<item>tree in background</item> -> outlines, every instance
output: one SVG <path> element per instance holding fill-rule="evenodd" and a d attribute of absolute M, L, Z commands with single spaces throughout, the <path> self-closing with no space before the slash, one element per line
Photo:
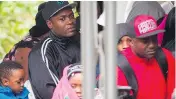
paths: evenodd
<path fill-rule="evenodd" d="M 0 1 L 0 59 L 2 59 L 5 55 L 13 46 L 16 43 L 21 40 L 24 36 L 28 34 L 29 29 L 35 24 L 35 16 L 37 12 L 38 6 L 43 1 Z"/>

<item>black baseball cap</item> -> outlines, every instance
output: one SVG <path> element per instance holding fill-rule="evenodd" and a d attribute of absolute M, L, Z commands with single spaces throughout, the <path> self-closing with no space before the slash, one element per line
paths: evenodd
<path fill-rule="evenodd" d="M 42 14 L 45 20 L 48 20 L 58 12 L 63 9 L 69 7 L 73 8 L 77 6 L 77 3 L 75 2 L 70 3 L 67 1 L 48 1 L 45 6 L 45 7 L 42 12 Z"/>

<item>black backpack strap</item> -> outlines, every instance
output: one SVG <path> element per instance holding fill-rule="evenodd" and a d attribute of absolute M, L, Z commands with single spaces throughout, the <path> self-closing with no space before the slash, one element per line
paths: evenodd
<path fill-rule="evenodd" d="M 164 76 L 166 81 L 167 81 L 167 77 L 168 65 L 166 57 L 161 47 L 158 47 L 155 58 L 156 58 L 157 61 Z"/>
<path fill-rule="evenodd" d="M 123 54 L 118 54 L 118 62 L 117 63 L 120 69 L 121 69 L 125 76 L 129 86 L 131 86 L 133 90 L 134 95 L 135 99 L 138 91 L 138 85 L 137 80 L 135 74 L 128 61 L 125 56 L 121 55 Z"/>

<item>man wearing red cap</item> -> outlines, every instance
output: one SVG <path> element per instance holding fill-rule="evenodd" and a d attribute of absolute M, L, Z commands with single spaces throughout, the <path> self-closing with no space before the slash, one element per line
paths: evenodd
<path fill-rule="evenodd" d="M 122 52 L 122 53 L 125 57 L 127 61 L 130 65 L 128 66 L 131 68 L 130 72 L 124 72 L 122 64 L 119 64 L 120 60 L 118 62 L 119 67 L 118 72 L 118 85 L 126 86 L 128 85 L 133 86 L 136 82 L 137 86 L 135 86 L 133 94 L 136 99 L 171 99 L 171 95 L 175 86 L 174 87 L 175 75 L 175 71 L 174 66 L 175 60 L 171 53 L 167 50 L 163 48 L 159 48 L 157 44 L 157 34 L 165 31 L 161 29 L 157 26 L 156 20 L 152 17 L 147 15 L 138 15 L 130 21 L 128 25 L 132 27 L 133 27 L 130 33 L 132 40 L 130 44 L 131 47 Z M 161 60 L 159 54 L 158 56 L 159 51 L 162 51 L 165 56 L 166 57 Z M 161 67 L 161 62 L 162 61 L 166 61 L 167 65 L 162 65 L 165 67 Z M 167 68 L 167 72 L 164 72 L 162 68 Z M 131 70 L 134 75 L 130 75 Z M 127 77 L 128 74 L 130 78 Z M 128 80 L 131 79 L 131 82 Z"/>

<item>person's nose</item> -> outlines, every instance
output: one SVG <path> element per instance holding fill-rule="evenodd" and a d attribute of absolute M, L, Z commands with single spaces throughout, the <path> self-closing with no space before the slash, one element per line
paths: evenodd
<path fill-rule="evenodd" d="M 23 87 L 24 85 L 24 80 L 20 82 L 20 86 Z"/>
<path fill-rule="evenodd" d="M 157 41 L 152 39 L 150 39 L 148 46 L 150 49 L 155 49 L 157 46 Z"/>
<path fill-rule="evenodd" d="M 24 86 L 24 82 L 21 82 L 21 85 L 19 86 L 23 87 Z"/>
<path fill-rule="evenodd" d="M 81 93 L 81 88 L 77 87 L 79 88 L 76 88 L 76 92 L 79 93 Z"/>
<path fill-rule="evenodd" d="M 68 16 L 67 21 L 68 19 L 68 24 L 74 24 L 76 20 L 74 19 L 76 18 L 69 18 Z"/>
<path fill-rule="evenodd" d="M 123 50 L 129 47 L 129 43 L 125 42 L 123 44 Z"/>

